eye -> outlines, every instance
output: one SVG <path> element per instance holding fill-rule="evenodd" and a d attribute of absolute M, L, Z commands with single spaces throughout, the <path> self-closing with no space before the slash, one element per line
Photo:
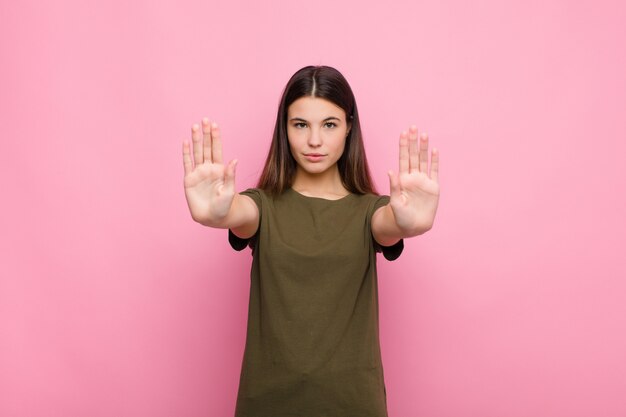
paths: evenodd
<path fill-rule="evenodd" d="M 332 122 L 326 122 L 324 127 L 333 128 L 337 126 L 336 123 Z"/>
<path fill-rule="evenodd" d="M 306 127 L 306 123 L 302 122 L 296 122 L 295 124 L 294 122 L 294 127 L 298 128 L 296 129 L 301 129 L 305 127 Z"/>

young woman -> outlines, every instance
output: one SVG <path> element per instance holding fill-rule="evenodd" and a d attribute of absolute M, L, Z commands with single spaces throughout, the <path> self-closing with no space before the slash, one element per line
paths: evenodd
<path fill-rule="evenodd" d="M 199 125 L 192 126 L 193 162 L 188 140 L 183 142 L 184 180 L 185 194 L 193 220 L 206 226 L 229 229 L 229 242 L 235 250 L 251 247 L 253 256 L 246 342 L 235 413 L 237 417 L 336 416 L 387 417 L 386 393 L 379 341 L 376 252 L 382 252 L 386 259 L 394 261 L 403 251 L 403 239 L 419 235 L 432 228 L 439 200 L 438 152 L 433 149 L 428 170 L 428 138 L 423 132 L 419 141 L 415 125 L 400 135 L 399 173 L 389 172 L 390 196 L 378 196 L 371 179 L 365 154 L 356 102 L 348 82 L 336 69 L 325 66 L 308 66 L 296 72 L 286 86 L 280 102 L 271 146 L 257 187 L 236 194 L 235 183 L 236 160 L 223 165 L 221 136 L 217 124 L 203 118 L 201 133 Z"/>

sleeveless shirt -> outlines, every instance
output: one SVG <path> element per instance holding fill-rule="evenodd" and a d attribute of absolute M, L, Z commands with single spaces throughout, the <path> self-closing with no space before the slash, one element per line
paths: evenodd
<path fill-rule="evenodd" d="M 251 188 L 240 193 L 252 198 L 259 210 L 259 228 L 251 239 L 241 239 L 229 230 L 229 242 L 236 251 L 249 246 L 253 256 L 250 287 L 246 341 L 241 370 L 235 417 L 387 417 L 386 392 L 379 340 L 378 295 L 376 264 L 376 253 L 381 251 L 386 259 L 395 260 L 403 250 L 403 240 L 390 247 L 382 247 L 375 242 L 371 232 L 371 219 L 374 212 L 389 202 L 388 196 L 350 194 L 336 201 L 305 196 L 290 188 L 278 196 L 271 196 L 260 189 Z"/>

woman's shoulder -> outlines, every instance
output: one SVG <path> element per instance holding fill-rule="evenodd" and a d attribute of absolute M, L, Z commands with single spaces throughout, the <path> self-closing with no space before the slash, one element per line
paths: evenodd
<path fill-rule="evenodd" d="M 359 197 L 360 198 L 370 204 L 387 204 L 389 200 L 389 196 L 387 195 L 372 193 L 368 193 L 364 194 L 360 194 Z"/>

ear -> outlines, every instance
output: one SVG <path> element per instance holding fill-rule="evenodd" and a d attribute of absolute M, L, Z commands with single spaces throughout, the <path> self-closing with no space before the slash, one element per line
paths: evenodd
<path fill-rule="evenodd" d="M 352 124 L 353 123 L 349 122 L 347 124 L 347 128 L 346 137 L 349 136 L 351 130 Z"/>

